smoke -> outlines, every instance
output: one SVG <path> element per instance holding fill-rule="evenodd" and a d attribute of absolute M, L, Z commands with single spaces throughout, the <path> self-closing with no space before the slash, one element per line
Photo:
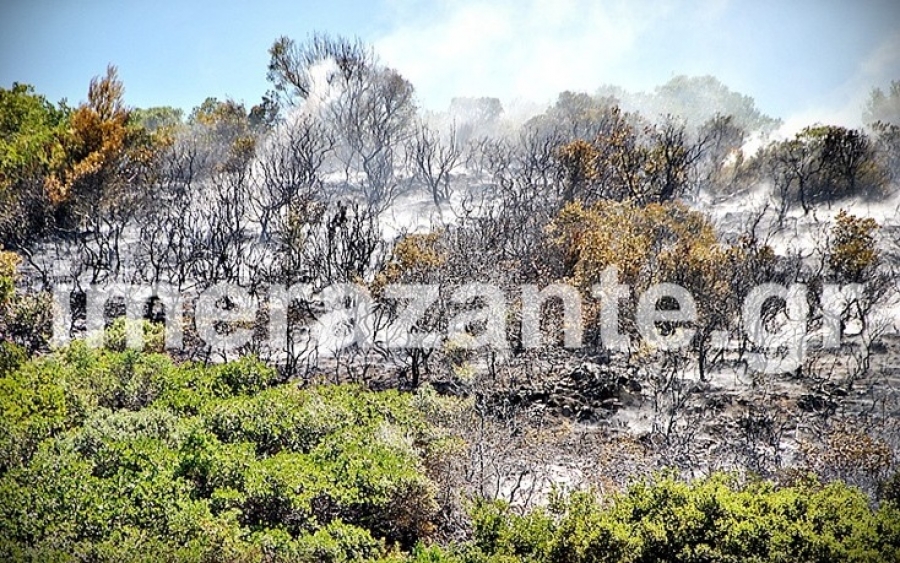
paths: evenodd
<path fill-rule="evenodd" d="M 877 87 L 887 89 L 891 81 L 900 79 L 900 31 L 885 38 L 857 64 L 855 72 L 839 86 L 822 97 L 824 101 L 787 116 L 777 135 L 782 138 L 791 137 L 805 127 L 816 123 L 843 126 L 853 128 L 864 126 L 864 111 L 873 89 Z"/>
<path fill-rule="evenodd" d="M 453 96 L 491 96 L 507 101 L 522 97 L 543 104 L 551 102 L 558 92 L 565 90 L 591 91 L 619 65 L 624 62 L 641 35 L 668 13 L 672 3 L 652 2 L 637 10 L 628 2 L 571 0 L 556 2 L 529 0 L 518 2 L 506 1 L 488 3 L 473 1 L 446 3 L 425 15 L 408 6 L 396 13 L 398 25 L 375 43 L 378 52 L 415 84 L 425 105 L 434 109 L 446 108 Z"/>
<path fill-rule="evenodd" d="M 497 97 L 507 106 L 511 99 L 524 99 L 546 108 L 562 90 L 593 93 L 603 84 L 615 84 L 632 93 L 653 93 L 655 88 L 678 76 L 715 76 L 734 90 L 749 94 L 758 102 L 761 113 L 784 120 L 778 134 L 788 137 L 804 126 L 817 122 L 854 127 L 861 125 L 863 106 L 872 88 L 900 78 L 900 10 L 883 1 L 869 7 L 825 5 L 810 2 L 749 5 L 728 0 L 627 2 L 620 0 L 570 0 L 546 3 L 536 0 L 487 2 L 470 0 L 425 5 L 414 0 L 395 0 L 386 19 L 391 23 L 375 42 L 376 50 L 414 84 L 423 108 L 445 110 L 454 96 Z M 634 108 L 652 118 L 666 107 L 636 103 Z"/>

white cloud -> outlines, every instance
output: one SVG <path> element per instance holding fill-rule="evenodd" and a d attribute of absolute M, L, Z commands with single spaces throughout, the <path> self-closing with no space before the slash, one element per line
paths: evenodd
<path fill-rule="evenodd" d="M 505 99 L 521 97 L 543 102 L 551 101 L 562 90 L 592 91 L 610 79 L 617 66 L 623 65 L 643 33 L 674 9 L 673 3 L 661 0 L 637 4 L 624 0 L 563 0 L 549 1 L 531 0 L 491 2 L 464 0 L 460 2 L 445 2 L 425 17 L 406 18 L 376 42 L 376 48 L 386 62 L 399 70 L 413 82 L 425 104 L 442 110 L 454 95 L 488 95 Z M 409 4 L 402 4 L 398 11 L 409 11 Z M 723 0 L 714 0 L 713 4 L 720 5 Z"/>

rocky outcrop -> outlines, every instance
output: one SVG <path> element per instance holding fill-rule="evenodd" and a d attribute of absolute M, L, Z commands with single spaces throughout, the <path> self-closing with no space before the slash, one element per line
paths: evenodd
<path fill-rule="evenodd" d="M 554 415 L 584 422 L 592 422 L 604 419 L 622 407 L 639 405 L 641 401 L 641 384 L 631 368 L 591 362 L 584 362 L 565 371 L 547 373 L 541 377 L 509 387 L 497 389 L 489 400 L 493 402 L 501 402 L 520 409 L 541 411 L 545 414 Z"/>

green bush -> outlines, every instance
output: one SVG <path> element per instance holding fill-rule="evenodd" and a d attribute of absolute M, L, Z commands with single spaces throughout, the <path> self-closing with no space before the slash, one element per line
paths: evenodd
<path fill-rule="evenodd" d="M 810 479 L 784 488 L 765 482 L 742 483 L 727 474 L 687 483 L 667 474 L 634 484 L 622 493 L 602 499 L 589 492 L 551 495 L 550 505 L 524 513 L 502 503 L 473 502 L 471 540 L 451 546 L 427 545 L 438 510 L 436 487 L 425 472 L 429 462 L 453 437 L 431 423 L 459 406 L 424 389 L 415 395 L 340 385 L 300 389 L 294 384 L 275 385 L 275 373 L 251 357 L 221 366 L 177 365 L 163 355 L 96 349 L 77 343 L 40 359 L 14 358 L 0 377 L 0 424 L 3 456 L 0 471 L 0 561 L 168 561 L 502 563 L 677 562 L 900 561 L 900 513 L 891 482 L 884 482 L 882 506 L 875 511 L 864 494 L 839 482 L 823 485 Z"/>
<path fill-rule="evenodd" d="M 23 364 L 27 361 L 27 354 L 23 348 L 11 342 L 0 342 L 0 377 L 3 377 L 19 368 Z"/>
<path fill-rule="evenodd" d="M 262 391 L 252 396 L 242 395 L 208 404 L 203 414 L 210 430 L 224 442 L 253 442 L 261 455 L 269 455 L 285 450 L 296 452 L 309 452 L 327 435 L 337 435 L 349 429 L 376 429 L 386 424 L 400 425 L 424 441 L 428 430 L 425 418 L 408 396 L 392 390 L 375 394 L 355 386 L 324 386 L 304 390 L 291 386 L 282 386 Z"/>
<path fill-rule="evenodd" d="M 888 477 L 880 482 L 878 486 L 878 496 L 881 501 L 891 503 L 900 510 L 900 469 Z"/>
<path fill-rule="evenodd" d="M 298 560 L 319 563 L 360 563 L 374 561 L 381 558 L 386 552 L 384 541 L 376 540 L 367 530 L 345 524 L 338 519 L 310 535 L 302 538 L 297 542 Z"/>
<path fill-rule="evenodd" d="M 332 386 L 302 390 L 291 384 L 276 385 L 275 372 L 251 357 L 220 366 L 176 365 L 166 356 L 130 350 L 93 349 L 80 342 L 33 361 L 15 357 L 0 378 L 3 461 L 0 477 L 0 560 L 67 561 L 171 560 L 176 561 L 402 561 L 394 546 L 410 547 L 433 531 L 431 521 L 437 510 L 434 485 L 425 474 L 423 458 L 435 436 L 419 406 L 421 398 L 395 392 L 372 393 L 356 386 Z"/>
<path fill-rule="evenodd" d="M 179 367 L 169 374 L 166 384 L 160 391 L 157 397 L 156 405 L 162 408 L 167 408 L 183 414 L 197 414 L 206 404 L 220 399 L 255 394 L 277 382 L 277 372 L 254 357 L 248 356 L 231 363 L 212 366 L 205 366 L 197 364 L 187 364 Z"/>
<path fill-rule="evenodd" d="M 151 439 L 160 441 L 170 447 L 176 447 L 181 441 L 178 417 L 171 412 L 149 408 L 138 411 L 114 411 L 104 408 L 98 408 L 85 420 L 83 424 L 71 437 L 77 451 L 87 457 L 96 456 L 103 446 L 108 443 L 133 441 L 143 439 Z"/>
<path fill-rule="evenodd" d="M 128 328 L 140 330 L 142 338 L 142 344 L 141 351 L 156 353 L 164 352 L 164 334 L 163 325 L 155 324 L 145 320 L 133 321 L 124 317 L 117 317 L 104 332 L 104 346 L 110 350 L 120 352 L 128 350 Z"/>
<path fill-rule="evenodd" d="M 239 396 L 208 404 L 202 415 L 210 431 L 224 442 L 246 442 L 253 443 L 260 455 L 272 455 L 284 450 L 296 452 L 308 452 L 326 432 L 337 430 L 338 422 L 310 398 L 310 393 L 291 387 L 283 387 L 264 391 L 252 397 Z"/>
<path fill-rule="evenodd" d="M 72 422 L 65 390 L 61 384 L 58 366 L 51 364 L 42 364 L 28 363 L 0 378 L 0 471 L 26 463 L 42 441 L 51 437 L 68 427 Z"/>
<path fill-rule="evenodd" d="M 467 555 L 471 560 L 504 561 L 504 557 L 536 562 L 692 562 L 696 561 L 737 562 L 801 561 L 812 562 L 859 561 L 883 562 L 900 560 L 900 512 L 891 505 L 872 512 L 867 496 L 838 482 L 822 486 L 814 481 L 782 489 L 761 481 L 739 486 L 732 477 L 718 475 L 688 484 L 667 475 L 633 485 L 626 492 L 603 503 L 587 492 L 557 499 L 550 508 L 518 516 L 504 504 L 481 503 L 474 508 L 474 540 Z"/>
<path fill-rule="evenodd" d="M 436 487 L 425 475 L 423 465 L 409 437 L 404 435 L 403 427 L 384 426 L 375 431 L 357 428 L 343 435 L 331 434 L 310 454 L 314 464 L 342 485 L 329 495 L 338 502 L 338 514 L 343 520 L 369 529 L 379 536 L 410 548 L 417 539 L 429 535 L 434 530 L 431 521 L 438 508 L 435 498 Z"/>

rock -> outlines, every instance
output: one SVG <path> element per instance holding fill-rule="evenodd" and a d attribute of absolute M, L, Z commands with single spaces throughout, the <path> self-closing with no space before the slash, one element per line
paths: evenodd
<path fill-rule="evenodd" d="M 700 381 L 692 384 L 689 388 L 688 394 L 704 394 L 708 392 L 711 386 L 709 382 Z"/>
<path fill-rule="evenodd" d="M 640 383 L 637 379 L 630 377 L 620 376 L 618 380 L 618 385 L 626 390 L 630 393 L 640 395 L 642 391 L 642 387 Z"/>
<path fill-rule="evenodd" d="M 601 407 L 604 409 L 613 411 L 617 410 L 621 407 L 621 403 L 615 398 L 609 398 L 601 401 Z"/>
<path fill-rule="evenodd" d="M 826 397 L 820 395 L 809 393 L 800 396 L 797 401 L 797 406 L 802 410 L 808 412 L 826 412 L 833 411 L 836 407 L 836 403 Z"/>
<path fill-rule="evenodd" d="M 734 398 L 728 394 L 722 394 L 718 395 L 707 396 L 706 403 L 708 407 L 713 410 L 721 410 L 733 404 Z"/>
<path fill-rule="evenodd" d="M 643 400 L 641 387 L 632 368 L 622 365 L 612 365 L 584 361 L 569 370 L 542 373 L 540 377 L 507 382 L 505 387 L 494 390 L 488 400 L 496 404 L 510 405 L 522 410 L 535 412 L 539 409 L 549 415 L 593 421 L 606 417 L 627 405 L 639 405 Z"/>
<path fill-rule="evenodd" d="M 604 367 L 592 362 L 584 362 L 569 373 L 569 378 L 576 381 L 596 381 L 602 377 Z"/>

